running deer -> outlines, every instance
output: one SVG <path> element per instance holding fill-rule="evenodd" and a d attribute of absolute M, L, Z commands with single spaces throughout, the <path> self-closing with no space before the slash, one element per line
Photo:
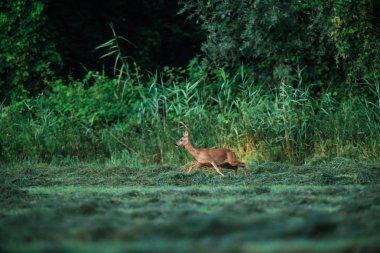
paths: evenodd
<path fill-rule="evenodd" d="M 193 165 L 188 169 L 187 173 L 189 173 L 193 170 L 202 167 L 213 167 L 220 175 L 224 176 L 219 167 L 218 166 L 228 169 L 234 170 L 234 174 L 236 177 L 237 173 L 238 167 L 242 167 L 246 177 L 248 175 L 245 163 L 239 161 L 236 156 L 231 150 L 223 148 L 213 149 L 199 148 L 195 148 L 192 144 L 189 137 L 188 131 L 185 131 L 182 138 L 176 143 L 177 147 L 183 146 L 195 159 L 197 163 Z"/>

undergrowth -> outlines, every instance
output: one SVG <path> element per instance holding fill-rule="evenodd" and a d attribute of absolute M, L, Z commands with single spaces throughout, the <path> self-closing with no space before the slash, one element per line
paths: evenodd
<path fill-rule="evenodd" d="M 69 85 L 59 81 L 51 84 L 51 89 L 37 97 L 24 101 L 23 106 L 19 103 L 1 107 L 0 122 L 0 147 L 2 162 L 17 161 L 60 163 L 69 163 L 77 161 L 94 161 L 115 165 L 129 165 L 133 166 L 154 164 L 183 163 L 190 158 L 185 151 L 174 146 L 186 127 L 196 147 L 227 147 L 232 149 L 246 162 L 269 161 L 284 161 L 298 164 L 315 155 L 338 156 L 367 159 L 377 158 L 380 154 L 380 82 L 375 79 L 367 83 L 372 96 L 357 96 L 351 95 L 344 98 L 337 98 L 327 91 L 315 97 L 302 83 L 302 79 L 298 79 L 297 89 L 292 82 L 283 80 L 277 88 L 269 89 L 254 82 L 252 77 L 241 67 L 237 73 L 229 73 L 221 69 L 214 71 L 213 76 L 207 79 L 199 75 L 201 66 L 195 59 L 184 72 L 188 78 L 174 73 L 175 69 L 167 69 L 162 73 L 156 73 L 147 79 L 142 78 L 137 67 L 126 67 L 115 79 L 91 72 L 81 81 L 72 81 Z"/>

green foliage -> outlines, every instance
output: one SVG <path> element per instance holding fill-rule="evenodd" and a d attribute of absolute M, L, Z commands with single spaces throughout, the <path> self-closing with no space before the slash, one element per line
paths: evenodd
<path fill-rule="evenodd" d="M 140 67 L 123 54 L 120 41 L 128 41 L 113 30 L 113 38 L 97 48 L 105 51 L 102 57 L 115 56 L 113 67 L 114 77 L 89 71 L 82 81 L 48 81 L 49 88 L 44 93 L 31 99 L 0 106 L 0 151 L 2 161 L 21 160 L 42 161 L 49 162 L 75 160 L 97 160 L 116 165 L 127 164 L 175 163 L 190 159 L 185 151 L 176 149 L 173 145 L 182 133 L 185 127 L 189 129 L 194 145 L 200 147 L 230 147 L 245 161 L 282 161 L 301 163 L 316 154 L 374 159 L 380 155 L 380 94 L 379 77 L 374 73 L 364 80 L 360 92 L 343 96 L 335 90 L 315 92 L 315 87 L 320 87 L 319 78 L 328 72 L 319 71 L 313 78 L 307 70 L 310 66 L 304 65 L 313 54 L 305 53 L 315 45 L 307 42 L 308 36 L 298 37 L 300 45 L 307 45 L 306 51 L 302 51 L 293 40 L 289 45 L 285 39 L 293 20 L 284 14 L 289 11 L 299 19 L 305 10 L 311 11 L 305 19 L 309 19 L 319 7 L 310 3 L 298 2 L 290 6 L 281 4 L 281 9 L 272 9 L 279 19 L 265 17 L 262 21 L 256 20 L 249 31 L 266 27 L 268 22 L 274 22 L 270 29 L 278 30 L 278 35 L 283 37 L 279 43 L 265 47 L 258 43 L 247 51 L 247 59 L 259 49 L 265 56 L 265 62 L 260 62 L 260 55 L 252 56 L 256 63 L 230 68 L 213 66 L 197 56 L 185 67 L 165 67 L 162 71 L 143 78 Z M 272 71 L 271 89 L 261 77 L 257 78 L 259 69 L 264 78 L 267 71 Z M 259 1 L 252 11 L 256 13 L 265 12 L 267 3 Z M 223 10 L 231 5 L 235 8 L 246 7 L 223 1 Z M 263 35 L 261 40 L 269 42 L 276 38 Z M 326 23 L 314 20 L 322 31 Z M 322 51 L 327 50 L 324 43 L 318 47 Z M 273 49 L 279 55 L 274 59 Z M 356 52 L 352 48 L 345 52 Z M 210 4 L 207 8 L 218 7 Z M 239 23 L 236 18 L 231 21 Z"/>
<path fill-rule="evenodd" d="M 47 20 L 44 12 L 46 1 L 42 0 L 37 1 L 23 0 L 16 1 L 10 0 L 3 0 L 0 5 L 0 35 L 1 39 L 0 46 L 0 99 L 3 100 L 10 97 L 16 100 L 22 100 L 30 94 L 34 94 L 39 91 L 54 74 L 53 69 L 61 63 L 60 56 L 56 51 L 47 27 Z"/>
<path fill-rule="evenodd" d="M 53 162 L 70 158 L 82 160 L 91 160 L 95 159 L 116 165 L 124 163 L 130 164 L 176 163 L 191 159 L 184 150 L 175 148 L 174 144 L 182 134 L 185 124 L 196 147 L 230 147 L 245 161 L 260 160 L 301 162 L 315 154 L 369 158 L 377 158 L 380 152 L 380 112 L 379 81 L 367 82 L 371 96 L 355 96 L 338 101 L 328 93 L 323 94 L 316 100 L 308 88 L 294 88 L 284 80 L 278 87 L 268 91 L 261 85 L 257 85 L 243 66 L 235 73 L 228 73 L 222 69 L 214 70 L 208 84 L 204 78 L 197 79 L 199 75 L 196 70 L 204 68 L 195 59 L 187 68 L 177 70 L 189 76 L 188 79 L 180 77 L 168 84 L 167 80 L 172 80 L 174 69 L 167 69 L 169 77 L 161 73 L 144 80 L 132 72 L 124 73 L 122 78 L 109 78 L 99 74 L 90 72 L 83 81 L 73 81 L 66 86 L 61 82 L 53 82 L 51 90 L 25 103 L 24 110 L 20 111 L 19 105 L 3 106 L 0 119 L 0 136 L 1 156 L 3 161 L 24 160 Z M 288 77 L 303 85 L 302 81 L 302 72 L 297 75 Z"/>
<path fill-rule="evenodd" d="M 267 81 L 270 85 L 274 85 L 276 80 L 280 80 L 290 74 L 295 74 L 298 66 L 304 66 L 303 77 L 307 84 L 319 91 L 332 85 L 337 86 L 346 81 L 352 82 L 375 74 L 379 75 L 380 46 L 378 42 L 379 28 L 374 22 L 373 4 L 371 0 L 355 1 L 323 1 L 319 0 L 307 1 L 290 0 L 284 1 L 273 0 L 267 1 L 256 0 L 252 1 L 218 0 L 212 1 L 195 0 L 191 1 L 182 1 L 182 12 L 188 13 L 191 19 L 196 19 L 207 33 L 207 41 L 203 44 L 202 49 L 209 61 L 215 66 L 222 65 L 232 67 L 237 67 L 243 62 L 249 65 L 261 84 Z"/>
<path fill-rule="evenodd" d="M 338 51 L 335 57 L 337 62 L 342 62 L 345 66 L 348 77 L 348 81 L 352 82 L 360 78 L 367 78 L 375 75 L 380 76 L 380 43 L 378 39 L 380 32 L 380 27 L 375 23 L 374 10 L 377 1 L 366 0 L 354 1 L 339 1 L 333 1 L 333 16 L 331 21 L 333 26 L 331 33 L 332 38 Z M 380 3 L 377 3 L 378 8 L 380 7 Z"/>

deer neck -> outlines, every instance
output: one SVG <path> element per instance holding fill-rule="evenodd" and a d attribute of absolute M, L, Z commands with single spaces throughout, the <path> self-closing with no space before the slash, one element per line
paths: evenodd
<path fill-rule="evenodd" d="M 198 157 L 200 153 L 199 150 L 198 150 L 194 147 L 190 141 L 189 140 L 188 145 L 187 143 L 184 147 L 197 161 L 198 159 Z"/>

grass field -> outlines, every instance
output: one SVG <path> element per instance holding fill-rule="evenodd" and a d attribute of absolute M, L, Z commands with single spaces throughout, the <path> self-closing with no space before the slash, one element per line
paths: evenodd
<path fill-rule="evenodd" d="M 277 163 L 268 163 L 249 166 L 250 176 L 245 178 L 241 170 L 236 178 L 229 171 L 224 178 L 209 170 L 196 171 L 188 176 L 180 166 L 161 166 L 141 168 L 110 167 L 93 164 L 56 167 L 45 164 L 9 166 L 1 169 L 0 222 L 0 252 L 380 252 L 380 164 L 360 162 L 343 158 L 322 158 L 313 160 L 302 166 L 293 166 Z"/>

